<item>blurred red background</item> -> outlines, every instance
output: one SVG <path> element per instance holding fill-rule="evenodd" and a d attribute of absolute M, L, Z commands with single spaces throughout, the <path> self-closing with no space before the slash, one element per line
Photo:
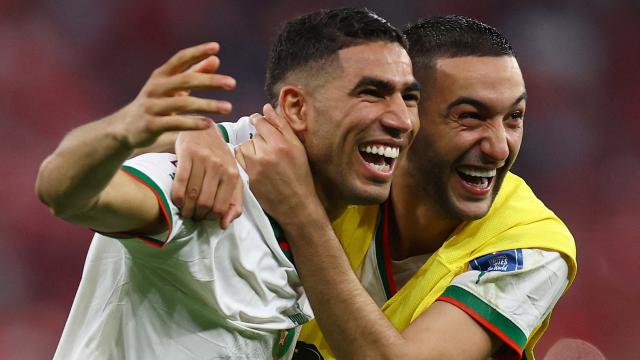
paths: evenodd
<path fill-rule="evenodd" d="M 91 2 L 79 0 L 41 1 L 33 0 L 0 0 L 0 81 L 3 90 L 0 99 L 0 145 L 5 171 L 0 188 L 0 201 L 5 204 L 0 223 L 0 359 L 38 359 L 52 357 L 78 284 L 91 233 L 56 219 L 36 199 L 33 189 L 38 166 L 69 129 L 112 112 L 133 98 L 152 70 L 178 49 L 213 39 L 221 43 L 221 71 L 238 79 L 236 92 L 210 94 L 234 102 L 233 115 L 215 120 L 232 121 L 242 115 L 259 111 L 264 101 L 262 87 L 269 44 L 283 21 L 320 7 L 367 6 L 399 26 L 430 15 L 455 13 L 474 17 L 497 27 L 511 39 L 525 76 L 529 95 L 523 148 L 514 171 L 525 178 L 535 191 L 570 227 L 578 245 L 579 273 L 573 286 L 556 307 L 549 330 L 537 349 L 540 359 L 557 339 L 568 337 L 583 339 L 597 346 L 610 359 L 639 359 L 640 313 L 637 306 L 640 295 L 636 275 L 640 273 L 640 220 L 640 192 L 631 185 L 640 174 L 640 147 L 636 139 L 640 126 L 636 113 L 640 105 L 640 2 L 599 1 L 540 1 L 526 4 L 513 1 L 377 1 L 359 2 L 299 0 L 295 2 L 273 1 L 132 1 L 118 0 Z"/>

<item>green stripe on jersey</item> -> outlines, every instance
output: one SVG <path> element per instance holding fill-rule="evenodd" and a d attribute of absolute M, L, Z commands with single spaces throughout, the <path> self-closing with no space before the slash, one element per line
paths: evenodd
<path fill-rule="evenodd" d="M 375 248 L 377 264 L 378 264 L 377 269 L 378 274 L 383 284 L 383 286 L 387 300 L 394 296 L 393 292 L 389 283 L 388 275 L 386 264 L 384 250 L 384 218 L 382 214 L 384 210 L 383 206 L 380 206 L 380 212 L 378 224 L 375 235 Z"/>
<path fill-rule="evenodd" d="M 229 143 L 229 135 L 225 126 L 220 124 L 217 124 L 217 126 L 224 139 L 225 142 L 228 143 Z"/>
<path fill-rule="evenodd" d="M 465 305 L 503 333 L 523 350 L 527 340 L 527 338 L 523 331 L 508 318 L 492 307 L 475 295 L 468 291 L 456 285 L 449 285 L 442 295 L 444 297 L 448 297 L 458 301 Z"/>
<path fill-rule="evenodd" d="M 167 225 L 169 231 L 169 235 L 171 234 L 173 223 L 172 213 L 170 208 L 169 203 L 164 193 L 158 185 L 150 178 L 145 174 L 139 170 L 130 166 L 123 165 L 122 169 L 128 172 L 136 177 L 151 187 L 151 188 L 158 196 L 161 199 L 163 208 L 164 208 L 169 218 L 168 219 L 169 223 Z M 158 240 L 152 239 L 157 242 Z"/>

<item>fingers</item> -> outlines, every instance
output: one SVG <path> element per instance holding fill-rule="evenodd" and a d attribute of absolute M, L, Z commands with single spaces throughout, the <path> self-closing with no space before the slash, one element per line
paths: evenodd
<path fill-rule="evenodd" d="M 226 179 L 222 181 L 218 184 L 218 190 L 216 194 L 215 199 L 211 208 L 211 212 L 215 215 L 221 216 L 225 214 L 229 209 L 231 200 L 235 191 L 237 182 L 240 182 L 239 177 L 234 180 L 230 179 Z"/>
<path fill-rule="evenodd" d="M 211 126 L 211 121 L 205 117 L 184 115 L 174 115 L 170 116 L 158 117 L 149 119 L 146 124 L 146 131 L 151 134 L 156 134 L 156 136 L 165 132 L 172 131 L 180 131 L 203 130 Z"/>
<path fill-rule="evenodd" d="M 147 92 L 149 96 L 154 97 L 173 95 L 177 92 L 186 90 L 197 89 L 216 89 L 231 90 L 235 88 L 236 84 L 235 79 L 229 76 L 217 74 L 203 73 L 192 71 L 187 72 L 172 76 L 165 79 L 156 80 L 147 86 Z"/>
<path fill-rule="evenodd" d="M 288 127 L 286 121 L 283 119 L 276 113 L 271 104 L 268 103 L 263 106 L 263 114 L 264 114 L 263 118 L 273 126 L 280 131 L 284 128 Z"/>
<path fill-rule="evenodd" d="M 205 170 L 204 178 L 198 199 L 195 205 L 194 219 L 198 220 L 206 218 L 218 218 L 226 209 L 226 207 L 221 210 L 215 207 L 216 201 L 220 202 L 219 197 L 227 198 L 223 201 L 228 201 L 231 194 L 225 194 L 220 191 L 221 181 L 220 172 L 208 166 Z"/>
<path fill-rule="evenodd" d="M 220 225 L 222 229 L 227 229 L 229 225 L 232 221 L 240 216 L 242 212 L 242 191 L 243 185 L 242 181 L 238 181 L 232 195 L 227 213 L 222 217 L 220 221 Z"/>
<path fill-rule="evenodd" d="M 191 96 L 177 96 L 155 99 L 148 99 L 146 105 L 146 112 L 151 115 L 163 116 L 175 113 L 190 113 L 201 112 L 221 114 L 227 114 L 231 112 L 232 108 L 232 104 L 228 101 L 198 98 Z"/>
<path fill-rule="evenodd" d="M 180 157 L 180 154 L 178 153 L 177 169 L 172 186 L 171 195 L 171 199 L 174 205 L 181 209 L 184 204 L 186 197 L 186 190 L 190 172 L 191 174 L 191 159 L 188 157 Z"/>
<path fill-rule="evenodd" d="M 200 61 L 188 69 L 188 71 L 198 72 L 205 73 L 212 73 L 217 71 L 220 65 L 220 59 L 216 56 L 212 56 Z"/>
<path fill-rule="evenodd" d="M 193 162 L 191 168 L 191 169 L 185 190 L 185 194 L 184 203 L 181 209 L 181 216 L 185 218 L 191 218 L 195 215 L 195 210 L 200 194 L 205 175 L 205 168 L 197 162 Z"/>
<path fill-rule="evenodd" d="M 214 42 L 207 43 L 181 50 L 172 57 L 164 64 L 157 68 L 154 73 L 162 75 L 173 75 L 181 72 L 193 65 L 217 53 L 220 47 L 218 43 Z"/>
<path fill-rule="evenodd" d="M 256 151 L 260 154 L 259 150 L 263 143 L 272 144 L 277 144 L 283 140 L 283 134 L 277 129 L 269 122 L 265 119 L 261 117 L 262 118 L 256 119 L 254 126 L 255 126 L 256 130 L 254 135 L 254 139 L 260 144 L 256 144 L 257 148 Z"/>
<path fill-rule="evenodd" d="M 235 156 L 238 162 L 245 171 L 248 171 L 247 167 L 247 163 L 245 157 L 250 158 L 255 157 L 256 153 L 253 140 L 247 140 L 235 147 Z"/>

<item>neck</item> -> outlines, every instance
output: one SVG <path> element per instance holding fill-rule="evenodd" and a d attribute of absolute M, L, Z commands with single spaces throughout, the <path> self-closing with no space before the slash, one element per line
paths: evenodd
<path fill-rule="evenodd" d="M 395 234 L 392 246 L 392 255 L 394 259 L 399 260 L 412 256 L 433 253 L 447 240 L 461 222 L 457 220 L 452 220 L 444 215 L 427 195 L 422 193 L 407 173 L 398 173 L 393 182 L 391 192 L 393 201 L 392 205 L 395 216 L 395 225 L 393 226 Z"/>
<path fill-rule="evenodd" d="M 329 196 L 326 194 L 332 193 L 332 191 L 324 191 L 323 187 L 316 180 L 315 183 L 316 193 L 330 221 L 332 222 L 339 218 L 343 214 L 347 207 L 347 203 L 346 205 L 339 196 Z M 335 190 L 333 192 L 335 195 Z"/>

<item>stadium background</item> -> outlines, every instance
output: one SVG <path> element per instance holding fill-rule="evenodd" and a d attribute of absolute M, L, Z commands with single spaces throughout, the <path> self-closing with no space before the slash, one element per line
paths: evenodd
<path fill-rule="evenodd" d="M 212 39 L 221 42 L 222 71 L 239 80 L 235 93 L 211 93 L 234 102 L 233 115 L 215 120 L 230 120 L 258 110 L 263 102 L 262 88 L 268 47 L 281 22 L 317 8 L 364 4 L 399 26 L 429 15 L 455 13 L 476 17 L 499 28 L 512 40 L 525 76 L 529 95 L 524 144 L 515 172 L 523 176 L 546 203 L 562 217 L 574 233 L 578 245 L 579 275 L 570 291 L 558 304 L 550 327 L 537 352 L 543 355 L 556 340 L 565 337 L 581 338 L 598 346 L 609 359 L 638 359 L 640 332 L 639 308 L 640 192 L 635 184 L 640 173 L 639 120 L 640 84 L 640 3 L 598 0 L 574 1 L 379 1 L 359 2 L 298 0 L 294 1 L 168 1 L 0 0 L 0 119 L 3 172 L 0 198 L 3 208 L 0 220 L 0 359 L 44 359 L 52 356 L 71 304 L 80 276 L 91 233 L 53 218 L 34 196 L 33 187 L 38 165 L 70 128 L 110 113 L 134 97 L 152 70 L 178 49 Z"/>

